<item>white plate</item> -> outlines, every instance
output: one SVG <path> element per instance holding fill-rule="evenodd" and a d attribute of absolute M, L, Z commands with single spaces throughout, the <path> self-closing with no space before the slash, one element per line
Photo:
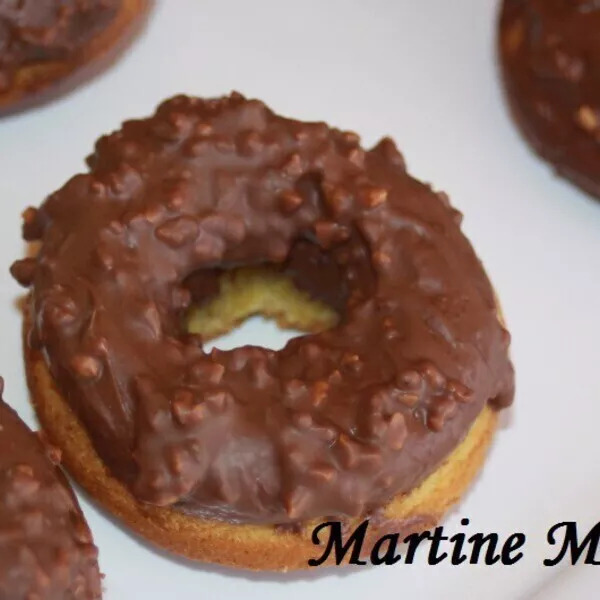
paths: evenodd
<path fill-rule="evenodd" d="M 458 531 L 461 516 L 469 516 L 471 532 L 527 533 L 525 557 L 514 566 L 428 566 L 423 553 L 415 564 L 294 576 L 264 576 L 182 564 L 139 543 L 84 500 L 83 505 L 99 545 L 107 600 L 146 599 L 252 598 L 297 600 L 343 597 L 347 600 L 380 597 L 513 599 L 531 597 L 584 598 L 598 598 L 600 568 L 542 567 L 542 559 L 552 555 L 544 539 L 549 526 L 561 520 L 576 520 L 588 526 L 600 519 L 600 456 L 597 439 L 600 414 L 600 206 L 551 175 L 550 170 L 531 155 L 514 130 L 503 105 L 494 59 L 495 0 L 304 0 L 295 3 L 278 0 L 164 0 L 159 3 L 147 32 L 117 67 L 69 97 L 40 110 L 0 122 L 0 254 L 5 266 L 0 272 L 3 342 L 0 346 L 0 371 L 6 379 L 6 398 L 33 424 L 22 369 L 19 314 L 14 303 L 21 291 L 8 275 L 9 262 L 22 255 L 19 214 L 25 206 L 37 203 L 80 169 L 97 136 L 118 126 L 122 119 L 146 115 L 164 98 L 179 92 L 216 96 L 234 89 L 263 99 L 279 112 L 307 119 L 321 119 L 359 132 L 367 144 L 388 133 L 398 141 L 414 174 L 446 191 L 466 216 L 464 226 L 495 283 L 514 339 L 513 354 L 519 382 L 516 403 L 496 440 L 484 472 L 460 507 L 446 520 L 446 531 Z M 241 340 L 260 342 L 261 327 L 241 335 Z M 542 587 L 553 578 L 560 583 Z"/>

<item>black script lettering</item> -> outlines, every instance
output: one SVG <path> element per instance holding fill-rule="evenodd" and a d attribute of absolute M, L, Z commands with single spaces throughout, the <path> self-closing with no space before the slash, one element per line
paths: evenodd
<path fill-rule="evenodd" d="M 404 539 L 404 543 L 408 544 L 408 547 L 404 562 L 407 564 L 412 564 L 413 562 L 415 553 L 420 543 L 425 540 L 431 540 L 431 532 L 428 530 L 420 533 L 414 533 L 408 536 Z"/>
<path fill-rule="evenodd" d="M 465 533 L 458 533 L 450 538 L 450 542 L 454 543 L 454 547 L 451 560 L 452 565 L 459 565 L 467 560 L 467 556 L 461 552 L 462 550 L 465 539 Z M 470 522 L 468 518 L 463 518 L 460 525 L 467 526 Z"/>
<path fill-rule="evenodd" d="M 468 541 L 473 545 L 470 560 L 470 564 L 477 564 L 479 561 L 479 557 L 484 544 L 488 543 L 488 544 L 485 556 L 485 564 L 490 565 L 494 564 L 500 559 L 500 555 L 496 554 L 495 553 L 499 538 L 498 534 L 494 533 L 487 535 L 481 533 L 477 533 L 470 537 Z"/>
<path fill-rule="evenodd" d="M 382 565 L 380 564 L 392 565 L 401 560 L 401 555 L 395 553 L 396 551 L 399 539 L 399 534 L 388 534 L 381 537 L 375 544 L 371 552 L 370 560 L 373 565 Z M 379 554 L 382 548 L 387 542 L 387 548 L 382 558 Z"/>
<path fill-rule="evenodd" d="M 525 533 L 514 533 L 507 538 L 502 548 L 501 555 L 501 562 L 505 565 L 512 565 L 519 561 L 523 556 L 523 551 L 511 557 L 511 553 L 519 549 L 524 546 L 526 539 Z"/>
<path fill-rule="evenodd" d="M 587 554 L 583 564 L 600 565 L 600 560 L 594 560 L 600 544 L 600 521 L 595 525 L 580 544 L 578 543 L 577 526 L 576 522 L 571 521 L 569 522 L 562 522 L 555 525 L 548 531 L 547 538 L 549 544 L 554 545 L 558 543 L 555 534 L 562 528 L 564 528 L 564 535 L 559 553 L 554 559 L 545 559 L 543 562 L 544 566 L 554 566 L 563 560 L 566 555 L 568 550 L 570 550 L 571 564 L 574 566 L 587 548 Z"/>
<path fill-rule="evenodd" d="M 436 565 L 442 561 L 448 556 L 447 552 L 444 552 L 440 555 L 438 555 L 439 546 L 440 542 L 444 541 L 448 541 L 448 537 L 443 535 L 443 527 L 441 526 L 435 529 L 432 537 L 431 538 L 432 542 L 430 548 L 428 559 L 428 564 L 432 565 Z"/>
<path fill-rule="evenodd" d="M 336 565 L 340 565 L 352 547 L 350 558 L 348 562 L 353 565 L 367 565 L 366 561 L 360 559 L 361 552 L 369 522 L 365 520 L 354 531 L 345 544 L 343 544 L 342 535 L 342 526 L 340 522 L 328 522 L 320 524 L 313 530 L 312 537 L 312 543 L 317 546 L 321 544 L 319 536 L 320 532 L 327 528 L 330 529 L 326 548 L 322 555 L 317 559 L 309 559 L 308 564 L 312 567 L 319 566 L 325 562 L 334 549 L 335 555 L 335 559 Z"/>

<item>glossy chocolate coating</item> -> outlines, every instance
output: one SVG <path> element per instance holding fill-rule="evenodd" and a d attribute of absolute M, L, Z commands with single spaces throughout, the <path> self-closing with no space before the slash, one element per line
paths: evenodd
<path fill-rule="evenodd" d="M 173 507 L 196 515 L 239 522 L 288 523 L 326 515 L 357 516 L 377 508 L 399 493 L 408 492 L 430 474 L 463 438 L 487 401 L 501 408 L 513 400 L 513 371 L 507 355 L 509 336 L 499 322 L 493 292 L 480 263 L 459 227 L 460 216 L 444 196 L 411 178 L 392 140 L 385 139 L 369 152 L 361 148 L 357 134 L 278 117 L 259 101 L 233 94 L 225 99 L 202 100 L 180 96 L 163 103 L 152 118 L 126 122 L 121 130 L 100 139 L 89 161 L 91 172 L 75 176 L 38 209 L 25 211 L 25 238 L 42 240 L 40 255 L 13 264 L 13 274 L 23 285 L 31 285 L 33 323 L 29 342 L 42 349 L 58 386 L 88 431 L 100 456 L 140 501 Z M 297 285 L 341 311 L 340 323 L 331 330 L 295 339 L 279 352 L 255 346 L 205 353 L 197 340 L 187 337 L 183 318 L 193 296 L 184 283 L 193 278 L 195 299 L 214 292 L 214 275 L 220 269 L 269 263 L 290 273 Z"/>
<path fill-rule="evenodd" d="M 0 398 L 0 600 L 96 600 L 101 597 L 96 548 L 76 500 L 63 475 L 48 457 L 47 449 L 36 435 L 32 433 L 13 411 Z"/>
<path fill-rule="evenodd" d="M 20 68 L 27 65 L 64 60 L 80 50 L 100 31 L 110 24 L 123 0 L 0 0 L 0 93 L 10 89 L 15 72 Z"/>
<path fill-rule="evenodd" d="M 504 0 L 500 23 L 500 50 L 503 74 L 508 97 L 515 119 L 526 137 L 540 155 L 554 165 L 557 171 L 570 179 L 589 193 L 600 198 L 600 3 L 595 0 Z"/>

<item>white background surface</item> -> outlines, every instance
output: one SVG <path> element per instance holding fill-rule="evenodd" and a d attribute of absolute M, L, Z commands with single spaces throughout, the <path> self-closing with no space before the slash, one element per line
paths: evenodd
<path fill-rule="evenodd" d="M 458 531 L 461 516 L 471 518 L 470 532 L 527 533 L 525 557 L 513 567 L 427 565 L 423 554 L 417 564 L 299 576 L 256 576 L 208 567 L 186 565 L 161 555 L 130 537 L 84 500 L 83 505 L 98 544 L 108 600 L 235 598 L 300 600 L 343 597 L 347 600 L 380 597 L 517 599 L 522 598 L 598 598 L 600 567 L 541 567 L 542 558 L 555 556 L 544 540 L 548 527 L 561 520 L 577 520 L 588 527 L 600 519 L 600 463 L 598 443 L 600 408 L 600 206 L 553 176 L 520 141 L 505 112 L 494 63 L 495 0 L 251 0 L 165 0 L 159 2 L 148 30 L 117 67 L 69 97 L 47 107 L 0 122 L 0 312 L 3 342 L 0 346 L 0 369 L 6 380 L 6 398 L 33 425 L 23 374 L 19 315 L 14 303 L 21 291 L 8 275 L 9 262 L 22 255 L 19 214 L 26 205 L 35 205 L 80 169 L 97 136 L 116 128 L 124 118 L 147 115 L 161 99 L 179 92 L 216 96 L 234 89 L 263 99 L 278 112 L 306 119 L 321 119 L 359 132 L 368 146 L 387 133 L 396 139 L 415 175 L 450 193 L 453 203 L 466 214 L 464 226 L 496 285 L 512 335 L 518 392 L 514 409 L 506 416 L 483 475 L 461 505 L 446 521 L 446 532 Z M 240 341 L 273 344 L 275 335 L 244 337 Z"/>

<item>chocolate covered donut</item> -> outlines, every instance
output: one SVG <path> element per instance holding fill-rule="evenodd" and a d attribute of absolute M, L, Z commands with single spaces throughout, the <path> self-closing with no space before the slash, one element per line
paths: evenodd
<path fill-rule="evenodd" d="M 0 0 L 0 113 L 8 112 L 23 108 L 70 89 L 110 62 L 125 46 L 148 5 L 148 0 L 26 0 L 18 2 L 11 0 Z"/>
<path fill-rule="evenodd" d="M 600 4 L 593 0 L 504 0 L 500 22 L 500 55 L 507 96 L 515 119 L 526 138 L 537 152 L 554 166 L 558 173 L 568 178 L 590 194 L 600 198 L 600 35 Z"/>
<path fill-rule="evenodd" d="M 61 472 L 49 458 L 48 450 L 40 440 L 0 398 L 0 598 L 4 600 L 98 600 L 101 596 L 97 554 L 90 532 L 74 496 Z M 0 378 L 0 389 L 4 385 Z"/>
<path fill-rule="evenodd" d="M 126 122 L 120 130 L 99 140 L 86 173 L 76 176 L 38 208 L 25 211 L 24 238 L 42 242 L 38 256 L 14 263 L 12 274 L 31 290 L 26 347 L 30 383 L 39 416 L 77 479 L 127 522 L 155 542 L 191 557 L 253 568 L 291 568 L 303 566 L 306 539 L 273 529 L 272 525 L 302 526 L 329 516 L 350 520 L 403 501 L 405 510 L 391 511 L 393 519 L 438 518 L 458 497 L 478 467 L 494 428 L 495 410 L 512 403 L 513 373 L 507 352 L 510 337 L 499 320 L 493 291 L 480 263 L 460 229 L 460 216 L 444 196 L 411 178 L 393 142 L 386 138 L 369 151 L 362 149 L 357 134 L 277 116 L 262 103 L 234 94 L 226 98 L 205 100 L 180 96 L 163 103 L 152 118 Z M 280 352 L 254 346 L 204 352 L 201 336 L 189 334 L 185 321 L 191 305 L 203 305 L 215 298 L 218 277 L 240 267 L 267 268 L 289 277 L 301 292 L 333 309 L 340 319 L 323 331 L 291 340 Z M 425 515 L 420 504 L 409 505 L 443 467 L 449 476 Z"/>

